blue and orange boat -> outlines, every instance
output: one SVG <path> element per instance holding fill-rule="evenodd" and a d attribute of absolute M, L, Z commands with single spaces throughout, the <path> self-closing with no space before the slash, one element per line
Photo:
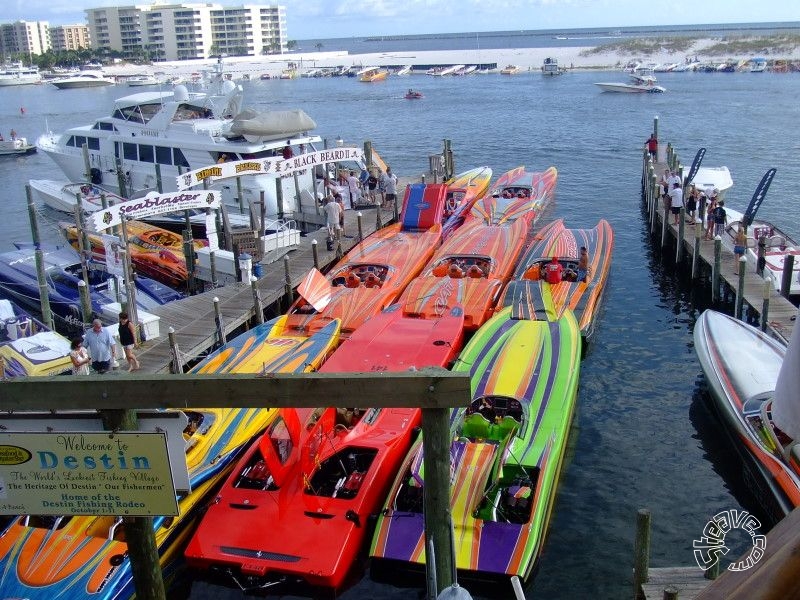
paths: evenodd
<path fill-rule="evenodd" d="M 613 246 L 613 231 L 609 223 L 603 219 L 592 229 L 567 229 L 561 218 L 548 224 L 536 232 L 518 265 L 513 278 L 506 287 L 499 305 L 504 306 L 513 305 L 518 313 L 529 319 L 557 320 L 566 309 L 570 309 L 576 314 L 583 337 L 588 338 L 592 333 L 609 273 Z M 550 284 L 545 281 L 545 268 L 555 256 L 562 269 L 561 282 Z M 578 277 L 581 248 L 586 248 L 587 266 L 585 277 Z"/>
<path fill-rule="evenodd" d="M 469 407 L 454 410 L 451 417 L 450 494 L 455 563 L 461 575 L 479 578 L 528 577 L 543 547 L 554 503 L 577 393 L 580 365 L 581 340 L 575 316 L 568 310 L 555 322 L 520 319 L 508 306 L 478 330 L 457 359 L 453 370 L 470 374 L 473 399 Z M 378 520 L 370 552 L 373 573 L 422 569 L 426 561 L 423 507 L 424 479 L 422 442 L 417 441 L 403 464 Z"/>
<path fill-rule="evenodd" d="M 446 184 L 413 184 L 407 187 L 401 222 L 378 230 L 354 247 L 325 276 L 314 268 L 298 288 L 299 299 L 288 310 L 287 327 L 296 331 L 298 335 L 310 335 L 334 319 L 342 320 L 341 337 L 346 340 L 366 319 L 394 303 L 408 284 L 430 259 L 441 240 L 441 219 L 447 188 Z"/>

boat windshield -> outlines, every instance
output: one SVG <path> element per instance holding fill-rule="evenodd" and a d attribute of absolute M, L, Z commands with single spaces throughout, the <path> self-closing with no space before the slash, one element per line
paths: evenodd
<path fill-rule="evenodd" d="M 432 275 L 439 277 L 461 278 L 465 277 L 474 278 L 487 278 L 492 271 L 492 259 L 486 256 L 464 255 L 449 255 L 435 262 L 431 271 Z"/>
<path fill-rule="evenodd" d="M 148 122 L 161 110 L 162 105 L 159 103 L 146 104 L 127 106 L 116 109 L 113 114 L 113 118 L 121 119 L 126 121 L 144 124 Z"/>

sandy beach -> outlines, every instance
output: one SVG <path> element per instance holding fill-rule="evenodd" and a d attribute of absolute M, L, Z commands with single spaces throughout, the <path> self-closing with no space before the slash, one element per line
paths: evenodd
<path fill-rule="evenodd" d="M 296 64 L 299 72 L 321 67 L 382 65 L 386 66 L 476 64 L 496 63 L 499 69 L 509 65 L 516 65 L 524 72 L 529 71 L 538 72 L 545 58 L 554 57 L 562 67 L 584 70 L 615 70 L 636 59 L 655 64 L 681 63 L 688 57 L 696 57 L 702 61 L 739 60 L 753 58 L 756 54 L 736 56 L 710 54 L 707 50 L 720 40 L 706 38 L 696 40 L 688 50 L 681 52 L 660 51 L 644 55 L 624 54 L 616 51 L 600 52 L 590 52 L 591 47 L 523 48 L 438 51 L 418 51 L 351 54 L 344 52 L 318 52 L 296 53 L 258 57 L 225 57 L 225 71 L 238 76 L 247 75 L 257 77 L 264 73 L 276 76 L 291 62 Z M 107 67 L 106 71 L 111 75 L 122 76 L 145 73 L 163 72 L 167 75 L 183 75 L 209 68 L 216 60 L 201 60 L 164 62 L 146 66 L 127 64 Z M 800 60 L 800 47 L 795 47 L 790 51 L 782 51 L 765 54 L 770 59 Z"/>

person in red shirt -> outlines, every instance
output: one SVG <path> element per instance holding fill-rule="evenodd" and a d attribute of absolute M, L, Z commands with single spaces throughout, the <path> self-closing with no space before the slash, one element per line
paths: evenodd
<path fill-rule="evenodd" d="M 655 133 L 652 133 L 650 137 L 646 142 L 648 151 L 654 162 L 657 160 L 658 142 Z"/>
<path fill-rule="evenodd" d="M 561 282 L 562 278 L 563 267 L 558 260 L 556 256 L 553 256 L 551 262 L 547 263 L 545 268 L 546 280 L 548 284 L 555 284 Z"/>

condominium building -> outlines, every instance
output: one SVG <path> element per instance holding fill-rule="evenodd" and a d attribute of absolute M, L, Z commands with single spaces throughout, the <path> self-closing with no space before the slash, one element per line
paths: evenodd
<path fill-rule="evenodd" d="M 5 57 L 16 55 L 41 55 L 51 47 L 48 21 L 17 21 L 12 23 L 0 24 L 0 53 Z"/>
<path fill-rule="evenodd" d="M 57 52 L 62 51 L 72 51 L 91 48 L 90 42 L 88 26 L 79 24 L 68 25 L 50 26 L 51 49 Z"/>
<path fill-rule="evenodd" d="M 180 4 L 155 3 L 151 5 L 137 5 L 87 9 L 87 21 L 93 48 L 119 51 L 127 58 L 142 57 L 160 61 L 205 58 L 213 54 L 245 55 L 254 56 L 285 51 L 287 43 L 285 7 L 254 5 L 227 7 L 212 3 Z"/>

